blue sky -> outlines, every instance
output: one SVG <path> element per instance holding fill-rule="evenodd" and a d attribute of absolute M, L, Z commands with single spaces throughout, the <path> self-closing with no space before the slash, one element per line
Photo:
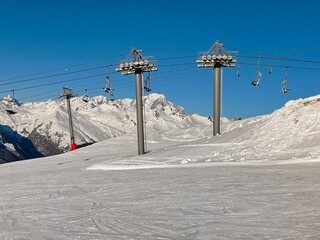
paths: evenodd
<path fill-rule="evenodd" d="M 100 1 L 96 0 L 14 1 L 0 0 L 0 78 L 2 82 L 0 93 L 1 97 L 8 95 L 12 89 L 16 89 L 15 94 L 20 101 L 43 100 L 56 97 L 65 85 L 81 95 L 87 87 L 89 95 L 103 95 L 100 89 L 103 85 L 106 70 L 103 66 L 120 62 L 133 47 L 147 51 L 143 54 L 162 58 L 186 56 L 195 56 L 195 58 L 180 58 L 159 61 L 159 71 L 151 74 L 151 87 L 153 92 L 164 93 L 169 100 L 184 107 L 188 113 L 197 113 L 207 116 L 212 115 L 212 87 L 212 69 L 198 69 L 195 64 L 197 53 L 201 51 L 207 51 L 216 40 L 222 42 L 227 50 L 239 49 L 239 62 L 245 62 L 253 65 L 241 65 L 241 78 L 236 77 L 237 68 L 223 69 L 223 98 L 222 115 L 228 117 L 248 117 L 270 113 L 290 100 L 319 94 L 319 82 L 320 71 L 292 68 L 288 70 L 290 94 L 281 94 L 281 83 L 285 77 L 285 67 L 273 67 L 273 74 L 267 75 L 268 66 L 259 67 L 263 75 L 260 87 L 252 87 L 251 83 L 255 77 L 258 54 L 267 54 L 289 58 L 320 61 L 319 1 L 278 1 L 274 0 L 264 1 L 184 1 L 180 0 L 148 1 Z M 110 75 L 114 85 L 116 98 L 134 98 L 134 75 L 124 77 L 118 73 Z M 320 68 L 319 64 L 313 64 L 301 62 L 273 61 L 274 66 L 291 66 L 307 68 Z M 32 78 L 76 71 L 101 66 L 98 70 L 28 81 Z M 76 78 L 85 78 L 81 80 L 22 90 L 18 89 L 66 80 L 71 80 Z M 261 65 L 268 65 L 270 60 L 262 60 Z M 86 79 L 85 76 L 102 75 Z M 243 55 L 257 58 L 241 58 Z M 41 75 L 33 75 L 41 72 L 47 72 Z M 12 83 L 20 80 L 25 82 Z"/>

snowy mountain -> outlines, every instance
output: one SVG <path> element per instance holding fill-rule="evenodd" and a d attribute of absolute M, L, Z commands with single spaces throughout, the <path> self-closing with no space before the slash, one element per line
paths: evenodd
<path fill-rule="evenodd" d="M 7 97 L 0 102 L 0 111 L 3 112 L 14 107 L 15 114 L 3 114 L 4 117 L 0 120 L 0 129 L 2 138 L 0 142 L 0 147 L 2 154 L 0 158 L 12 161 L 12 160 L 23 159 L 56 154 L 64 152 L 69 149 L 69 130 L 67 110 L 65 101 L 53 101 L 18 104 L 14 99 Z M 73 118 L 75 137 L 76 142 L 80 147 L 114 137 L 126 134 L 135 133 L 136 125 L 136 117 L 135 100 L 129 99 L 123 99 L 112 101 L 105 97 L 101 96 L 91 98 L 89 102 L 85 102 L 79 97 L 71 99 L 71 103 Z M 201 125 L 206 125 L 210 124 L 207 118 L 194 114 L 188 116 L 183 108 L 175 105 L 166 99 L 164 95 L 154 93 L 144 97 L 143 101 L 145 106 L 145 121 L 148 131 L 162 131 Z"/>
<path fill-rule="evenodd" d="M 181 157 L 177 156 L 177 160 L 185 161 L 186 156 L 197 162 L 220 161 L 239 161 L 255 159 L 281 159 L 307 157 L 315 158 L 319 155 L 318 147 L 320 127 L 319 109 L 320 105 L 320 95 L 288 102 L 284 107 L 268 115 L 237 121 L 230 121 L 222 118 L 222 136 L 211 138 L 212 125 L 208 118 L 197 115 L 187 115 L 183 108 L 174 104 L 166 99 L 164 95 L 154 93 L 144 97 L 145 113 L 145 119 L 147 131 L 147 139 L 160 134 L 164 140 L 168 134 L 171 140 L 176 137 L 176 141 L 183 141 L 199 140 L 201 145 L 211 144 L 210 152 L 205 152 L 199 147 L 188 155 L 188 151 L 183 151 Z M 0 146 L 0 159 L 5 159 L 10 161 L 51 155 L 66 152 L 69 148 L 69 127 L 65 101 L 50 101 L 37 103 L 27 103 L 15 106 L 16 114 L 4 114 L 0 122 L 1 137 Z M 79 97 L 73 98 L 71 102 L 76 143 L 81 147 L 111 138 L 129 134 L 132 139 L 136 139 L 136 119 L 135 100 L 129 99 L 123 99 L 112 101 L 105 97 L 100 96 L 92 98 L 89 102 L 85 102 Z M 7 108 L 7 100 L 3 100 L 0 104 L 0 111 L 5 112 Z M 164 160 L 170 154 L 170 150 L 162 153 Z"/>
<path fill-rule="evenodd" d="M 169 156 L 175 155 L 175 159 L 174 163 L 187 163 L 190 161 L 194 163 L 246 161 L 251 160 L 289 160 L 305 158 L 312 159 L 320 158 L 320 95 L 308 98 L 289 101 L 285 106 L 271 114 L 238 121 L 229 122 L 222 124 L 222 136 L 211 137 L 212 129 L 207 127 L 201 129 L 191 128 L 186 130 L 176 129 L 170 132 L 171 136 L 191 135 L 195 141 L 187 143 L 180 147 L 185 151 L 176 152 L 176 148 L 170 148 L 165 151 L 150 154 L 157 154 L 158 161 L 166 162 Z M 195 139 L 193 135 L 197 135 L 194 131 L 200 131 L 202 139 Z"/>
<path fill-rule="evenodd" d="M 162 142 L 167 140 L 179 142 L 184 141 L 184 145 L 170 147 L 149 153 L 148 157 L 152 159 L 156 158 L 158 163 L 182 164 L 195 163 L 229 162 L 266 161 L 293 161 L 297 159 L 318 159 L 320 155 L 320 95 L 308 98 L 295 100 L 288 102 L 285 106 L 271 114 L 237 121 L 227 121 L 222 124 L 222 135 L 213 137 L 212 134 L 212 126 L 201 126 L 186 128 L 174 129 L 161 133 L 155 141 Z M 141 156 L 134 156 L 118 162 L 120 166 L 127 163 L 140 164 Z M 109 168 L 109 166 L 98 166 L 93 167 L 99 169 Z M 142 164 L 146 164 L 145 159 L 143 158 Z"/>

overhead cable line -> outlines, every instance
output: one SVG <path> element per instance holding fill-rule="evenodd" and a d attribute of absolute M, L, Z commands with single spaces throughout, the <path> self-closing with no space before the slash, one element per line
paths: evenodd
<path fill-rule="evenodd" d="M 82 80 L 95 77 L 103 76 L 106 74 L 98 74 L 94 75 L 88 76 L 78 78 L 60 81 L 53 82 L 49 83 L 31 86 L 27 87 L 20 88 L 14 89 L 17 91 L 19 91 L 29 89 L 42 87 L 47 86 L 54 85 L 67 82 L 70 82 Z M 278 68 L 290 68 L 294 69 L 311 70 L 320 70 L 320 68 L 310 67 L 293 66 L 287 65 L 273 65 L 273 67 Z M 159 67 L 166 67 L 179 66 L 194 65 L 194 62 L 190 63 L 171 64 L 165 65 L 159 65 Z M 242 65 L 248 65 L 255 66 L 257 65 L 255 63 L 241 62 L 238 63 Z M 0 93 L 6 93 L 11 91 L 13 89 L 9 89 L 11 90 L 1 91 Z M 267 64 L 260 64 L 260 66 L 270 66 Z M 112 72 L 109 74 L 113 74 L 116 72 Z"/>
<path fill-rule="evenodd" d="M 115 56 L 104 58 L 98 60 L 92 61 L 87 62 L 73 65 L 69 66 L 67 66 L 55 69 L 31 74 L 15 77 L 4 79 L 0 80 L 1 81 L 8 81 L 18 79 L 35 76 L 44 74 L 58 71 L 63 70 L 69 69 L 75 67 L 86 65 L 97 62 L 100 62 L 107 59 L 114 59 L 123 56 L 125 56 L 125 54 L 120 54 Z"/>
<path fill-rule="evenodd" d="M 83 72 L 85 72 L 100 69 L 107 67 L 105 66 L 100 66 L 98 67 L 97 67 L 85 69 L 80 70 L 76 71 L 63 73 L 51 75 L 39 77 L 27 79 L 26 80 L 22 80 L 11 82 L 5 83 L 7 82 L 5 82 L 1 84 L 2 86 L 6 85 L 10 85 L 20 83 L 34 81 L 42 79 L 55 77 L 67 75 Z"/>
<path fill-rule="evenodd" d="M 9 82 L 4 82 L 3 81 L 2 86 L 8 85 L 11 85 L 19 83 L 28 82 L 34 81 L 42 79 L 50 78 L 67 75 L 90 71 L 101 69 L 106 67 L 106 65 L 102 66 L 99 66 L 91 68 L 83 69 L 75 71 L 56 74 L 38 77 L 27 79 L 17 81 Z M 320 61 L 307 60 L 303 59 L 286 58 L 280 57 L 261 57 L 260 55 L 260 59 L 269 60 L 290 61 L 302 62 L 309 63 L 320 64 Z M 160 58 L 157 60 L 161 61 L 164 60 L 185 59 L 190 58 L 194 58 L 197 56 L 189 55 L 187 56 L 177 56 L 164 58 Z M 176 64 L 159 65 L 162 67 L 176 66 L 187 65 L 191 65 L 195 63 L 178 63 Z M 239 55 L 238 58 L 258 59 L 257 58 L 259 57 L 255 56 L 243 56 Z M 117 64 L 107 64 L 110 66 L 114 66 Z M 309 69 L 316 69 L 314 68 L 306 68 Z M 302 68 L 304 67 L 300 67 L 298 68 Z"/>
<path fill-rule="evenodd" d="M 189 74 L 186 76 L 190 76 L 190 73 L 187 73 L 186 71 L 194 69 L 193 67 L 183 67 L 185 68 L 180 68 L 173 70 L 168 71 L 164 71 L 161 75 L 161 77 L 170 77 L 181 76 L 180 72 L 181 73 Z M 31 86 L 31 88 L 39 87 L 57 84 L 66 82 L 77 81 L 78 78 L 74 79 L 72 79 L 63 81 L 59 81 L 50 83 L 37 85 Z M 85 88 L 89 88 L 88 85 L 89 84 L 83 84 L 81 85 L 77 85 L 76 89 Z M 117 86 L 121 86 L 126 85 L 128 84 L 126 83 L 115 84 L 115 88 L 119 89 L 118 88 Z M 93 84 L 94 86 L 97 85 L 103 85 L 102 82 L 100 83 Z M 4 91 L 0 92 L 0 93 L 9 92 L 12 90 L 6 90 L 8 91 Z M 27 97 L 29 96 L 22 98 L 23 99 L 34 97 L 35 96 Z M 56 91 L 49 91 L 51 92 L 46 92 L 45 94 L 54 92 Z M 99 74 L 99 76 L 104 76 L 104 74 Z M 20 88 L 16 90 L 25 90 Z M 116 72 L 114 72 L 109 73 L 112 74 Z M 88 77 L 84 77 L 83 79 L 87 78 Z M 94 77 L 96 76 L 98 75 L 94 75 Z M 43 95 L 41 93 L 40 96 Z M 154 75 L 155 77 L 157 76 L 155 75 Z M 92 84 L 89 85 L 92 86 Z M 29 89 L 29 88 L 30 87 L 26 88 Z M 74 86 L 73 89 L 75 89 Z M 39 96 L 39 95 L 35 95 L 38 96 Z"/>
<path fill-rule="evenodd" d="M 143 50 L 144 53 L 149 52 L 158 52 L 173 51 L 188 50 L 192 49 L 196 49 L 204 47 L 205 46 L 191 46 L 193 47 L 177 48 L 169 48 L 157 49 Z"/>
<path fill-rule="evenodd" d="M 19 79 L 29 77 L 40 75 L 47 73 L 49 73 L 61 70 L 69 69 L 69 68 L 81 66 L 97 62 L 99 62 L 103 61 L 107 59 L 113 59 L 121 57 L 126 56 L 126 54 L 121 54 L 110 57 L 104 58 L 102 58 L 97 60 L 76 64 L 55 69 L 41 72 L 27 75 L 10 78 L 0 80 L 3 82 Z M 255 54 L 260 55 L 262 60 L 263 59 L 269 59 L 280 60 L 295 61 L 302 62 L 319 64 L 320 62 L 320 61 L 309 60 L 303 59 L 298 59 L 282 57 L 271 54 L 265 53 L 261 53 L 254 51 L 246 50 L 224 45 L 226 47 L 234 50 L 246 52 Z M 156 49 L 146 50 L 142 52 L 152 52 L 171 51 L 184 50 L 200 48 L 200 46 L 193 46 L 195 47 L 177 48 L 172 48 Z M 196 56 L 174 56 L 176 57 L 158 58 L 159 61 L 163 60 L 180 59 L 185 58 L 189 58 L 198 57 Z M 240 54 L 239 58 L 242 57 L 253 58 L 255 57 L 245 56 L 241 56 Z M 14 84 L 12 83 L 4 83 L 1 85 L 10 84 Z M 77 73 L 77 71 L 74 71 L 69 73 Z M 263 57 L 261 57 L 263 56 L 268 56 L 271 58 Z M 52 76 L 45 76 L 42 78 L 50 77 Z M 34 78 L 35 80 L 39 79 L 43 79 L 41 78 Z M 21 81 L 16 81 L 13 83 L 18 83 Z M 79 70 L 80 73 L 83 70 Z M 68 73 L 63 73 L 66 74 L 70 74 Z M 26 79 L 27 81 L 30 79 Z"/>
<path fill-rule="evenodd" d="M 272 65 L 272 67 L 279 68 L 290 68 L 294 69 L 311 70 L 320 70 L 320 68 L 312 67 L 304 67 L 298 66 L 282 65 Z M 240 62 L 239 63 L 239 64 L 244 65 L 250 65 L 255 66 L 258 64 L 254 63 Z M 266 64 L 260 64 L 260 66 L 267 66 L 267 67 L 270 65 Z"/>
<path fill-rule="evenodd" d="M 156 79 L 151 82 L 154 84 L 160 84 L 165 82 L 183 79 L 187 76 L 179 76 L 178 74 L 178 76 L 166 79 L 163 79 L 163 76 L 161 76 L 161 79 Z M 117 84 L 113 87 L 117 90 L 132 88 L 134 86 L 134 82 L 132 81 L 127 81 L 129 82 L 118 84 Z M 50 94 L 49 96 L 45 97 L 35 98 L 31 100 L 35 101 L 53 97 L 58 95 L 52 95 Z M 89 92 L 100 92 L 103 94 L 100 87 L 95 87 Z M 204 75 L 206 74 L 202 72 L 203 73 L 189 74 L 188 76 L 193 77 Z M 88 86 L 86 85 L 85 85 L 81 87 L 77 86 L 78 87 L 74 87 L 71 89 L 81 89 L 85 86 Z M 38 95 L 34 95 L 29 97 L 28 98 L 36 97 Z M 94 85 L 89 85 L 91 86 L 95 86 L 100 84 L 92 84 Z M 22 99 L 27 99 L 27 97 L 26 97 Z M 85 87 L 88 89 L 89 89 L 89 87 Z M 57 92 L 59 91 L 55 91 L 53 92 Z M 52 92 L 47 92 L 50 93 Z"/>
<path fill-rule="evenodd" d="M 116 66 L 116 64 L 114 62 L 113 64 L 103 65 L 105 66 L 100 66 L 84 69 L 79 70 L 75 71 L 62 73 L 51 75 L 44 76 L 27 79 L 17 81 L 9 82 L 4 81 L 6 80 L 1 80 L 3 81 L 2 86 L 9 85 L 26 82 L 34 81 L 42 79 L 50 78 L 55 77 L 67 75 L 84 72 L 89 71 L 91 71 L 104 68 L 107 66 Z M 182 58 L 192 58 L 196 56 L 175 56 L 177 57 L 172 57 L 168 58 L 158 59 L 161 60 L 175 59 Z M 167 66 L 171 66 L 173 64 L 171 64 Z M 168 65 L 162 65 L 165 67 Z M 182 64 L 177 64 L 180 65 Z M 176 66 L 178 65 L 173 65 Z"/>
<path fill-rule="evenodd" d="M 38 88 L 46 86 L 54 85 L 62 83 L 77 81 L 86 79 L 96 77 L 106 75 L 104 74 L 96 74 L 98 75 L 87 76 L 79 78 L 72 79 L 68 80 L 58 81 L 50 83 L 43 84 L 37 85 L 26 87 L 19 88 L 13 89 L 16 91 L 26 90 L 29 89 Z M 6 93 L 11 91 L 13 90 L 8 90 L 6 91 L 1 91 L 0 93 Z"/>
<path fill-rule="evenodd" d="M 293 61 L 297 61 L 301 62 L 312 63 L 319 64 L 320 62 L 319 60 L 311 60 L 301 59 L 289 58 L 266 53 L 261 53 L 253 51 L 236 48 L 230 46 L 226 46 L 226 47 L 234 50 L 246 52 L 256 54 L 259 56 L 261 56 L 261 58 L 271 60 L 278 60 Z M 237 57 L 249 57 L 247 56 L 240 56 L 240 55 Z M 267 56 L 270 58 L 264 57 L 262 57 L 263 56 Z M 252 58 L 254 58 L 253 56 Z M 257 56 L 256 58 L 258 58 Z"/>
<path fill-rule="evenodd" d="M 78 73 L 87 71 L 94 70 L 107 67 L 106 66 L 105 64 L 104 66 L 102 66 L 75 71 L 71 72 L 52 75 L 34 78 L 8 83 L 2 83 L 2 85 L 8 85 L 16 83 L 26 82 L 33 81 L 45 78 L 61 76 L 68 74 Z M 14 89 L 18 91 L 29 89 L 42 87 L 62 83 L 82 80 L 84 79 L 96 77 L 100 76 L 104 76 L 106 74 L 95 74 L 97 75 L 88 76 L 72 79 L 62 81 L 58 81 L 44 84 L 37 85 Z M 273 67 L 280 68 L 290 68 L 306 70 L 320 70 L 320 68 L 312 67 L 295 66 L 285 65 L 273 65 Z M 159 65 L 159 67 L 185 66 L 190 65 L 194 65 L 194 61 L 190 63 L 185 63 L 169 64 Z M 239 62 L 239 64 L 244 65 L 250 65 L 254 66 L 257 64 L 253 63 L 243 62 Z M 281 58 L 279 59 L 274 57 L 272 58 L 261 57 L 261 58 L 265 59 L 282 60 L 286 60 Z M 188 58 L 192 56 L 177 56 L 171 58 Z M 301 60 L 295 59 L 294 60 L 301 61 L 316 62 L 320 62 L 318 61 Z M 241 56 L 244 58 L 256 58 L 258 57 L 248 56 Z M 11 88 L 10 90 L 2 91 L 0 93 L 6 93 L 11 91 Z M 265 64 L 261 64 L 261 66 L 270 66 L 266 64 Z M 116 72 L 113 72 L 109 74 L 112 74 Z M 178 70 L 174 70 L 173 72 L 174 72 Z"/>
<path fill-rule="evenodd" d="M 236 57 L 240 58 L 247 58 L 258 59 L 260 55 L 260 57 L 260 59 L 269 60 L 289 61 L 301 62 L 317 64 L 320 64 L 320 61 L 318 60 L 312 60 L 302 59 L 290 58 L 275 56 L 266 57 L 262 57 L 261 55 L 265 55 L 266 54 L 261 54 L 257 56 L 253 56 L 239 55 Z M 197 58 L 199 56 L 193 55 L 188 55 L 186 56 L 178 56 L 163 58 L 158 58 L 159 61 L 164 60 L 168 60 L 193 58 Z"/>
<path fill-rule="evenodd" d="M 260 60 L 261 59 L 268 60 L 272 60 L 287 61 L 291 61 L 300 62 L 316 64 L 320 64 L 320 61 L 314 60 L 297 59 L 292 58 L 276 57 L 261 57 L 260 55 Z M 239 55 L 238 58 L 247 58 L 258 59 L 259 57 L 259 56 L 245 56 Z"/>
<path fill-rule="evenodd" d="M 19 98 L 19 101 L 35 97 L 41 96 L 45 96 L 49 94 L 59 92 L 58 90 L 53 90 L 55 91 L 50 91 L 43 93 L 34 95 L 28 96 L 21 98 Z"/>

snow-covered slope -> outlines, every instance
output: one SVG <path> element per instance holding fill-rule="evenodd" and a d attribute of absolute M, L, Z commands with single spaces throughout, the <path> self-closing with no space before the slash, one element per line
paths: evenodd
<path fill-rule="evenodd" d="M 185 142 L 167 148 L 153 151 L 146 156 L 134 156 L 129 158 L 121 159 L 115 162 L 110 166 L 98 165 L 92 167 L 99 169 L 107 169 L 134 163 L 138 165 L 154 164 L 155 158 L 157 163 L 162 164 L 178 164 L 199 163 L 222 162 L 235 162 L 265 160 L 270 161 L 305 159 L 318 159 L 320 156 L 320 95 L 318 96 L 288 102 L 284 107 L 271 114 L 238 121 L 223 123 L 222 128 L 223 135 L 212 137 L 212 126 L 203 126 L 193 127 L 186 129 L 174 129 L 161 134 L 154 140 L 159 142 L 168 141 Z M 148 158 L 153 160 L 149 163 Z"/>
<path fill-rule="evenodd" d="M 187 115 L 182 107 L 175 105 L 166 99 L 164 95 L 154 93 L 144 97 L 145 113 L 145 119 L 147 130 L 147 140 L 160 135 L 162 140 L 189 141 L 194 141 L 180 148 L 187 148 L 178 153 L 173 150 L 177 162 L 181 161 L 185 162 L 191 159 L 196 162 L 225 161 L 237 161 L 267 159 L 282 159 L 306 157 L 314 158 L 319 156 L 320 128 L 320 95 L 288 102 L 284 107 L 268 115 L 237 121 L 223 120 L 222 130 L 223 134 L 217 137 L 211 137 L 212 126 L 208 118 L 197 115 Z M 26 103 L 16 108 L 17 114 L 12 115 L 4 114 L 0 122 L 0 128 L 2 136 L 1 153 L 0 158 L 9 157 L 13 154 L 12 159 L 27 158 L 44 155 L 50 155 L 63 152 L 69 148 L 69 133 L 66 102 L 49 101 L 40 103 Z M 127 134 L 134 140 L 136 136 L 135 100 L 123 99 L 115 101 L 109 101 L 106 97 L 99 96 L 93 98 L 87 103 L 78 98 L 72 98 L 73 120 L 77 145 L 84 145 Z M 173 154 L 169 148 L 157 156 L 164 161 Z M 27 155 L 26 140 L 30 140 L 35 147 L 31 154 Z M 4 112 L 6 108 L 6 104 L 0 104 L 0 110 Z M 196 150 L 187 150 L 192 146 L 197 146 Z"/>
<path fill-rule="evenodd" d="M 113 239 L 143 239 L 154 240 L 177 239 L 181 240 L 238 239 L 320 239 L 320 187 L 319 174 L 320 160 L 318 156 L 320 144 L 318 135 L 320 95 L 309 99 L 293 101 L 270 115 L 223 124 L 223 135 L 212 137 L 212 125 L 173 129 L 162 132 L 155 131 L 148 135 L 148 153 L 138 157 L 134 133 L 108 139 L 76 151 L 49 157 L 0 165 L 0 239 L 57 239 L 61 240 L 78 239 L 94 240 Z"/>
<path fill-rule="evenodd" d="M 69 130 L 67 110 L 65 101 L 48 101 L 46 102 L 39 102 L 27 103 L 20 105 L 16 103 L 15 108 L 16 114 L 3 114 L 4 117 L 0 119 L 0 126 L 1 134 L 4 135 L 5 127 L 15 133 L 16 138 L 3 142 L 2 149 L 8 154 L 18 155 L 16 159 L 35 157 L 39 156 L 39 154 L 48 155 L 56 154 L 65 151 L 69 148 Z M 101 96 L 93 97 L 89 102 L 82 101 L 81 97 L 76 97 L 71 100 L 75 137 L 76 142 L 79 146 L 102 141 L 109 138 L 131 133 L 135 133 L 136 117 L 135 100 L 129 99 L 123 99 L 112 101 L 105 97 Z M 211 124 L 207 118 L 197 115 L 187 115 L 183 108 L 175 105 L 166 99 L 164 95 L 154 93 L 144 97 L 145 113 L 145 121 L 148 129 L 154 131 L 161 131 L 194 126 Z M 37 154 L 29 156 L 20 155 L 17 138 L 29 139 L 35 147 Z M 8 103 L 14 100 L 6 98 L 0 102 L 0 111 L 5 113 L 8 108 Z M 7 158 L 7 159 L 15 160 L 15 158 Z"/>

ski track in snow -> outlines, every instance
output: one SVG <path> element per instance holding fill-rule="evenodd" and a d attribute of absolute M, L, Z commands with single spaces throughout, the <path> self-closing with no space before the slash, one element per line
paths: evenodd
<path fill-rule="evenodd" d="M 1 182 L 2 190 L 0 206 L 0 239 L 291 239 L 316 239 L 320 237 L 319 228 L 320 207 L 318 203 L 320 196 L 318 190 L 320 186 L 317 167 L 320 163 L 314 162 L 307 163 L 265 164 L 210 164 L 204 167 L 145 169 L 126 171 L 83 171 L 94 159 L 87 161 L 78 159 L 63 165 L 57 165 L 62 161 L 66 161 L 61 157 L 21 163 L 23 166 L 17 167 L 20 163 L 9 164 L 3 167 L 15 173 L 15 178 L 7 171 L 1 171 Z M 68 158 L 72 158 L 77 154 L 71 153 Z M 131 150 L 135 151 L 134 145 Z"/>
<path fill-rule="evenodd" d="M 71 152 L 55 156 L 0 165 L 0 239 L 10 240 L 77 239 L 90 240 L 111 239 L 163 240 L 252 239 L 320 239 L 320 183 L 319 178 L 320 154 L 317 134 L 320 130 L 317 125 L 319 102 L 316 97 L 291 103 L 271 115 L 223 124 L 221 136 L 211 137 L 212 126 L 199 126 L 182 129 L 172 129 L 161 134 L 157 131 L 148 132 L 148 154 L 141 156 L 136 155 L 137 148 L 135 134 L 131 134 L 111 139 Z M 303 121 L 304 114 L 309 120 Z M 294 137 L 296 141 L 290 141 Z"/>

